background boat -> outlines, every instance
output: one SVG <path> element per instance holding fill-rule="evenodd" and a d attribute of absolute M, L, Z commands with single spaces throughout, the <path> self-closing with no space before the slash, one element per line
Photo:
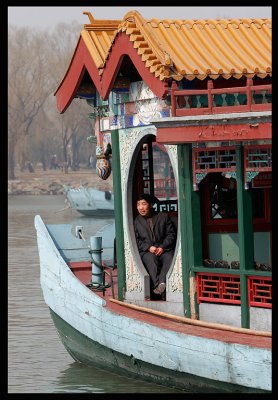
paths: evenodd
<path fill-rule="evenodd" d="M 102 215 L 107 216 L 114 215 L 114 194 L 110 191 L 104 191 L 98 190 L 94 188 L 88 188 L 81 186 L 77 188 L 72 188 L 66 185 L 63 185 L 67 201 L 71 207 L 80 213 L 86 216 L 98 216 Z"/>

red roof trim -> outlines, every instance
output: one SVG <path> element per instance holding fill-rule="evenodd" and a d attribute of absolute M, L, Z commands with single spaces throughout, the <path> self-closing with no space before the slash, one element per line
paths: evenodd
<path fill-rule="evenodd" d="M 82 38 L 79 41 L 75 52 L 68 70 L 62 82 L 54 94 L 56 96 L 57 106 L 60 113 L 63 113 L 68 107 L 75 96 L 76 93 L 81 82 L 86 69 L 89 73 L 98 91 L 101 92 L 101 84 L 99 74 L 99 72 L 90 55 Z"/>
<path fill-rule="evenodd" d="M 153 92 L 156 96 L 160 98 L 164 98 L 167 92 L 168 88 L 167 83 L 156 78 L 154 74 L 150 72 L 148 68 L 146 68 L 145 63 L 141 59 L 129 38 L 125 33 L 119 33 L 116 38 L 112 47 L 104 69 L 102 81 L 102 92 L 103 98 L 107 98 L 113 86 L 114 81 L 117 75 L 123 57 L 126 55 L 130 58 L 136 68 L 142 79 L 146 84 Z"/>
<path fill-rule="evenodd" d="M 161 81 L 152 74 L 143 62 L 127 36 L 123 33 L 119 33 L 115 40 L 110 52 L 109 56 L 106 62 L 102 76 L 99 75 L 99 71 L 94 62 L 82 38 L 80 38 L 68 70 L 62 82 L 54 94 L 56 96 L 57 106 L 60 113 L 64 112 L 70 104 L 74 97 L 82 80 L 85 70 L 87 70 L 98 92 L 103 99 L 107 99 L 112 88 L 121 64 L 122 59 L 125 55 L 129 56 L 141 77 L 143 81 L 147 84 L 156 96 L 163 99 L 167 93 L 168 87 L 167 82 Z"/>

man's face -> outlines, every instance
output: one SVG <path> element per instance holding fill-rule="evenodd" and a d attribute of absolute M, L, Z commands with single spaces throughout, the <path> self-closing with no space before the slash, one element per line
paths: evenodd
<path fill-rule="evenodd" d="M 138 200 L 137 203 L 137 209 L 140 215 L 144 216 L 148 216 L 150 214 L 151 204 L 150 204 L 145 200 Z"/>

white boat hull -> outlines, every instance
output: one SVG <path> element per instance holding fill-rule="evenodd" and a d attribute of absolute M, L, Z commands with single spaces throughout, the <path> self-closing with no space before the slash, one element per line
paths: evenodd
<path fill-rule="evenodd" d="M 104 367 L 112 368 L 121 372 L 127 371 L 155 381 L 162 384 L 177 385 L 187 390 L 198 383 L 200 387 L 206 387 L 204 391 L 209 392 L 209 387 L 225 391 L 271 391 L 271 350 L 267 349 L 234 343 L 229 343 L 218 340 L 181 333 L 166 329 L 115 313 L 108 308 L 105 301 L 80 282 L 71 271 L 55 246 L 41 218 L 36 215 L 35 224 L 37 235 L 41 273 L 40 277 L 44 298 L 51 311 L 53 319 L 63 342 L 72 356 L 79 361 Z"/>

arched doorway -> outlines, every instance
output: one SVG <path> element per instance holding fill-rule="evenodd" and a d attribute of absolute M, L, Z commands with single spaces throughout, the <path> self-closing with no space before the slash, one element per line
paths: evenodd
<path fill-rule="evenodd" d="M 154 205 L 154 209 L 159 212 L 167 212 L 171 218 L 178 235 L 178 194 L 174 169 L 172 165 L 171 160 L 166 147 L 156 142 L 156 136 L 149 133 L 141 138 L 134 151 L 128 180 L 131 184 L 132 188 L 127 197 L 127 204 L 131 211 L 133 221 L 137 214 L 136 200 L 141 193 L 148 193 L 155 197 L 157 201 Z M 132 238 L 134 258 L 140 270 L 144 276 L 144 295 L 145 299 L 154 299 L 152 284 L 140 258 L 133 231 L 134 227 L 130 222 L 130 233 Z M 168 273 L 169 274 L 174 263 L 174 261 Z"/>

